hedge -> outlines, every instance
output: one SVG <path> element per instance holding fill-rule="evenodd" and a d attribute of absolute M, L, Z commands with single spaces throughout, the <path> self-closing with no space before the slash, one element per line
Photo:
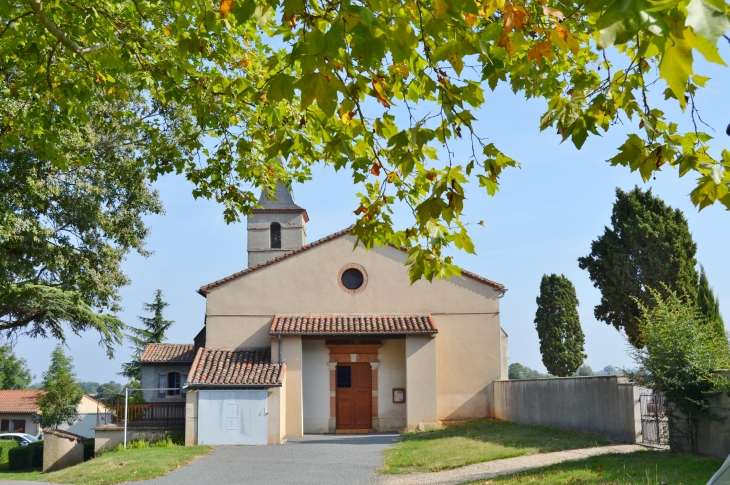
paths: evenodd
<path fill-rule="evenodd" d="M 8 452 L 12 449 L 18 447 L 18 442 L 14 440 L 0 440 L 0 463 L 8 463 Z"/>
<path fill-rule="evenodd" d="M 43 441 L 32 443 L 24 447 L 20 446 L 10 449 L 8 453 L 8 460 L 9 470 L 14 471 L 19 471 L 34 468 L 42 468 L 43 464 Z"/>
<path fill-rule="evenodd" d="M 89 438 L 84 441 L 84 461 L 90 460 L 95 457 L 95 438 Z"/>

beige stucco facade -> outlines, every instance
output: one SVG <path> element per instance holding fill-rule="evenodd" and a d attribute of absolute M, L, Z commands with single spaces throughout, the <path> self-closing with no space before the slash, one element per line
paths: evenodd
<path fill-rule="evenodd" d="M 373 430 L 437 427 L 442 421 L 490 416 L 493 405 L 491 401 L 492 382 L 507 376 L 507 336 L 500 327 L 499 302 L 502 292 L 493 285 L 468 277 L 410 283 L 405 264 L 407 254 L 392 247 L 376 248 L 368 252 L 360 247 L 353 250 L 355 238 L 345 235 L 317 245 L 206 290 L 206 347 L 242 349 L 271 346 L 271 362 L 286 364 L 286 378 L 281 388 L 271 388 L 269 396 L 269 443 L 283 437 L 334 431 L 332 378 L 335 367 L 326 344 L 332 336 L 311 337 L 270 335 L 269 331 L 275 315 L 431 315 L 439 332 L 434 335 L 407 335 L 378 337 L 377 358 L 369 358 L 376 381 L 373 385 Z M 292 229 L 302 230 L 292 245 L 303 243 L 304 232 L 302 214 L 258 214 L 249 223 L 249 248 L 267 247 L 269 234 L 263 227 L 285 216 Z M 357 293 L 343 291 L 338 279 L 339 271 L 347 264 L 359 264 L 367 274 L 367 286 Z M 393 403 L 393 389 L 405 389 L 405 403 Z M 286 225 L 282 222 L 282 248 L 287 247 Z M 354 353 L 351 362 L 362 362 Z"/>

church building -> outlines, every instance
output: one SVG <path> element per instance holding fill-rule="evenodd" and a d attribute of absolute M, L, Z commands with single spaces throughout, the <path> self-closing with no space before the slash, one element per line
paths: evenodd
<path fill-rule="evenodd" d="M 493 416 L 492 381 L 507 378 L 507 336 L 500 326 L 499 300 L 506 290 L 503 285 L 467 271 L 449 280 L 419 281 L 411 286 L 406 265 L 407 253 L 391 246 L 365 251 L 345 229 L 313 242 L 306 242 L 307 211 L 294 202 L 290 190 L 279 184 L 273 201 L 262 195 L 260 206 L 248 220 L 248 268 L 201 287 L 198 291 L 206 300 L 205 325 L 192 344 L 152 344 L 143 357 L 143 380 L 167 386 L 181 382 L 181 392 L 152 394 L 149 400 L 186 402 L 185 417 L 186 444 L 276 444 L 286 437 L 312 433 L 360 433 L 438 427 L 445 421 Z"/>

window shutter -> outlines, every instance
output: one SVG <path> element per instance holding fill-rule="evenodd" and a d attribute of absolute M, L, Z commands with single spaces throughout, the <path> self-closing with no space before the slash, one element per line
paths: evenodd
<path fill-rule="evenodd" d="M 186 395 L 186 388 L 184 387 L 187 382 L 188 376 L 188 374 L 187 373 L 183 373 L 182 375 L 181 373 L 181 393 L 183 396 Z"/>
<path fill-rule="evenodd" d="M 158 397 L 165 397 L 166 393 L 167 392 L 163 389 L 167 387 L 167 375 L 164 373 L 160 373 L 159 376 L 159 386 Z"/>

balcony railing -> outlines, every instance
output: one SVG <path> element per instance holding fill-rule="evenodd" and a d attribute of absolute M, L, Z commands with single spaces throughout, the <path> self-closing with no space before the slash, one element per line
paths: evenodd
<path fill-rule="evenodd" d="M 141 404 L 129 404 L 127 407 L 127 428 L 151 428 L 178 429 L 184 429 L 185 425 L 185 403 L 145 403 Z M 124 402 L 115 402 L 109 408 L 111 412 L 97 412 L 97 426 L 108 425 L 122 427 L 124 426 Z"/>

